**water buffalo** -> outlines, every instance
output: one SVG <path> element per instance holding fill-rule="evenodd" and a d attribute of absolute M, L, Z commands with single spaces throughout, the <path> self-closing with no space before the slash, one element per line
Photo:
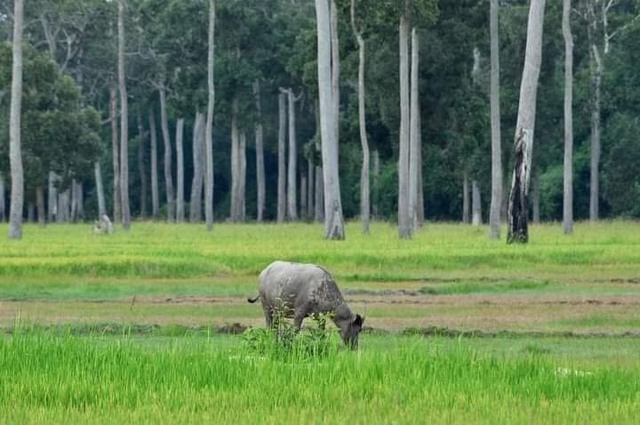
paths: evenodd
<path fill-rule="evenodd" d="M 274 261 L 259 274 L 259 294 L 254 298 L 247 298 L 251 304 L 261 299 L 267 326 L 271 328 L 275 314 L 281 314 L 285 317 L 294 318 L 294 326 L 299 330 L 304 318 L 315 313 L 329 313 L 334 322 L 340 330 L 342 339 L 346 345 L 352 348 L 357 348 L 359 334 L 363 326 L 364 318 L 358 314 L 354 314 L 347 305 L 335 281 L 329 272 L 323 268 L 316 265 L 279 261 Z"/>

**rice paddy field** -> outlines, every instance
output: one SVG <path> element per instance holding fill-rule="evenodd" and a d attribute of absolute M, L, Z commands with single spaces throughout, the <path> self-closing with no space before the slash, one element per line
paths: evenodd
<path fill-rule="evenodd" d="M 486 228 L 446 224 L 428 224 L 410 240 L 398 241 L 395 226 L 375 222 L 369 235 L 361 235 L 359 222 L 348 224 L 346 241 L 324 241 L 322 227 L 316 224 L 248 225 L 219 224 L 209 233 L 202 226 L 144 223 L 111 235 L 92 235 L 90 225 L 25 226 L 23 241 L 0 240 L 0 423 L 306 423 L 401 424 L 424 423 L 637 423 L 640 407 L 640 222 L 610 222 L 576 225 L 574 236 L 564 236 L 558 223 L 531 227 L 529 245 L 517 246 L 488 240 Z M 335 332 L 329 336 L 332 349 L 321 355 L 276 356 L 256 351 L 246 342 L 251 331 L 264 327 L 261 307 L 245 302 L 257 293 L 257 274 L 274 259 L 317 263 L 331 270 L 352 309 L 367 316 L 358 352 L 342 349 Z M 0 224 L 0 234 L 7 235 L 7 224 Z"/>

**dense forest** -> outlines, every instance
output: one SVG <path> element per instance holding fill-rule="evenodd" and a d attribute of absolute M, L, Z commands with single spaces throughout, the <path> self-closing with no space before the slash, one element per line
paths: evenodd
<path fill-rule="evenodd" d="M 331 53 L 328 98 L 335 103 L 341 209 L 346 220 L 369 214 L 379 220 L 400 221 L 398 205 L 402 192 L 403 167 L 418 167 L 414 201 L 418 206 L 417 219 L 488 223 L 492 194 L 492 138 L 490 96 L 491 65 L 490 20 L 491 2 L 498 9 L 499 111 L 502 182 L 501 214 L 504 223 L 514 163 L 514 138 L 527 35 L 529 1 L 521 0 L 336 0 L 330 1 L 329 44 L 317 10 L 320 0 L 84 0 L 33 0 L 25 2 L 23 32 L 22 159 L 24 166 L 24 216 L 27 220 L 54 221 L 95 220 L 105 212 L 117 222 L 131 218 L 197 222 L 205 220 L 207 155 L 213 159 L 212 203 L 214 220 L 251 221 L 324 220 L 323 191 L 327 181 L 321 170 L 325 157 L 320 144 L 322 89 L 318 52 L 327 44 Z M 572 156 L 572 216 L 577 220 L 640 216 L 640 41 L 640 3 L 636 0 L 573 0 L 568 16 L 573 43 Z M 563 220 L 563 181 L 565 166 L 565 44 L 562 1 L 546 2 L 531 171 L 531 216 L 533 220 Z M 10 192 L 9 129 L 14 1 L 0 0 L 0 219 L 8 220 Z M 411 135 L 420 153 L 415 163 L 402 154 L 403 109 L 410 101 L 403 93 L 403 58 L 411 61 Z M 403 26 L 412 31 L 403 45 Z M 211 153 L 204 141 L 212 135 Z M 369 205 L 363 210 L 361 201 L 366 195 Z"/>

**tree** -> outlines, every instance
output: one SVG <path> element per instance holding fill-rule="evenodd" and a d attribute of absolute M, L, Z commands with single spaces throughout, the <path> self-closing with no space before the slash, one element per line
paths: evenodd
<path fill-rule="evenodd" d="M 572 111 L 573 95 L 573 40 L 570 23 L 571 5 L 571 0 L 563 0 L 562 31 L 565 43 L 565 51 L 564 116 L 564 164 L 563 207 L 563 228 L 565 234 L 573 234 L 573 115 Z"/>
<path fill-rule="evenodd" d="M 197 113 L 196 115 L 193 133 L 192 149 L 193 153 L 193 178 L 191 187 L 190 210 L 190 222 L 202 221 L 202 199 L 204 178 L 205 166 L 205 148 L 204 144 L 205 132 L 205 116 L 201 113 Z"/>
<path fill-rule="evenodd" d="M 336 59 L 338 46 L 334 43 L 337 39 L 336 24 L 332 25 L 330 9 L 333 8 L 335 17 L 335 4 L 327 0 L 316 0 L 317 41 L 318 47 L 318 80 L 320 107 L 324 192 L 325 234 L 326 239 L 335 239 L 340 240 L 345 238 L 344 223 L 340 193 L 340 188 L 338 168 L 338 151 L 337 128 L 338 112 L 336 106 L 339 100 L 335 98 L 335 79 L 338 71 Z"/>
<path fill-rule="evenodd" d="M 266 196 L 265 187 L 265 176 L 264 153 L 264 134 L 262 122 L 262 111 L 260 91 L 260 82 L 256 79 L 253 86 L 256 105 L 256 111 L 257 115 L 255 129 L 256 170 L 257 196 L 257 221 L 262 223 L 265 207 L 265 200 Z"/>
<path fill-rule="evenodd" d="M 284 222 L 286 210 L 286 184 L 285 161 L 285 140 L 286 112 L 285 93 L 281 92 L 278 97 L 279 124 L 278 125 L 278 168 L 277 191 L 277 222 L 280 223 Z"/>
<path fill-rule="evenodd" d="M 10 146 L 11 186 L 10 218 L 8 235 L 10 239 L 22 239 L 22 223 L 24 196 L 24 180 L 21 147 L 21 121 L 22 99 L 22 67 L 23 63 L 22 52 L 23 20 L 23 13 L 24 9 L 23 0 L 14 0 L 14 26 L 13 35 L 11 99 L 9 129 Z"/>
<path fill-rule="evenodd" d="M 205 177 L 205 215 L 207 230 L 213 229 L 213 198 L 214 182 L 213 159 L 212 132 L 214 108 L 215 96 L 214 77 L 215 15 L 215 0 L 209 0 L 208 44 L 207 77 L 208 96 L 207 113 L 205 128 L 205 154 L 206 158 L 205 165 L 206 172 Z"/>
<path fill-rule="evenodd" d="M 527 30 L 527 40 L 525 54 L 525 60 L 520 91 L 518 114 L 514 141 L 515 161 L 513 177 L 508 210 L 508 230 L 507 243 L 528 243 L 528 193 L 530 180 L 531 160 L 535 122 L 537 88 L 541 59 L 543 23 L 545 0 L 531 0 Z"/>
<path fill-rule="evenodd" d="M 184 118 L 180 118 L 177 120 L 176 131 L 176 154 L 177 164 L 176 195 L 176 222 L 180 223 L 184 222 L 184 167 L 184 154 L 183 149 L 184 127 Z"/>
<path fill-rule="evenodd" d="M 499 7 L 498 0 L 490 0 L 490 55 L 491 59 L 490 84 L 490 103 L 491 125 L 491 190 L 490 223 L 490 239 L 500 239 L 500 224 L 501 226 L 500 214 L 502 202 L 502 189 L 503 181 L 500 120 L 500 98 L 499 94 L 500 88 L 500 73 L 498 25 Z"/>
<path fill-rule="evenodd" d="M 154 113 L 152 107 L 149 112 L 150 145 L 151 181 L 152 207 L 152 218 L 157 219 L 159 212 L 159 199 L 158 176 L 158 172 L 157 167 L 158 163 L 157 154 L 157 133 Z"/>
<path fill-rule="evenodd" d="M 124 16 L 125 12 L 125 0 L 118 0 L 118 86 L 120 94 L 120 163 L 120 174 L 122 203 L 122 222 L 125 230 L 129 230 L 131 218 L 129 202 L 128 157 L 128 104 L 126 83 L 125 76 L 125 62 L 124 58 L 125 42 Z"/>

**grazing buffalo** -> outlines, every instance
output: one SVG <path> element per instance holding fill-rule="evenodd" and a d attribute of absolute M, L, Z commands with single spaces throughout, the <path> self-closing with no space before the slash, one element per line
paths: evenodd
<path fill-rule="evenodd" d="M 251 304 L 261 299 L 267 326 L 272 327 L 274 315 L 281 314 L 285 317 L 294 318 L 294 326 L 299 330 L 304 318 L 315 313 L 329 313 L 334 322 L 340 330 L 342 339 L 346 345 L 352 348 L 357 348 L 359 334 L 362 329 L 364 317 L 353 313 L 348 306 L 330 273 L 323 268 L 316 265 L 279 261 L 275 261 L 268 266 L 259 274 L 259 294 L 254 298 L 247 299 Z"/>

